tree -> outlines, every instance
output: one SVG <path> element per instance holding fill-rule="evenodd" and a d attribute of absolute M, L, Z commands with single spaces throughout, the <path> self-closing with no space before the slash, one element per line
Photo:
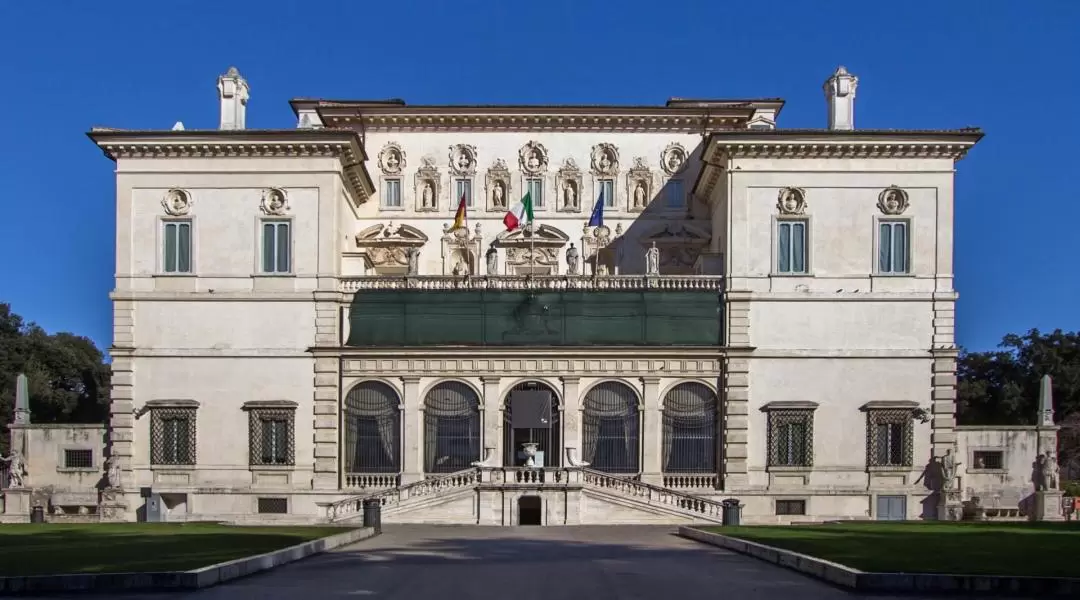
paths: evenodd
<path fill-rule="evenodd" d="M 18 315 L 12 312 L 9 304 L 0 303 L 0 452 L 7 453 L 9 440 L 7 425 L 12 421 L 17 374 L 27 374 L 32 420 L 39 423 L 104 423 L 108 415 L 110 371 L 101 352 L 89 338 L 68 333 L 49 334 L 35 324 L 26 322 Z"/>

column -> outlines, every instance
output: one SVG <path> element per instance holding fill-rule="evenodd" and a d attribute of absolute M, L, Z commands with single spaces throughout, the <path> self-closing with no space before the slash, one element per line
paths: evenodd
<path fill-rule="evenodd" d="M 563 448 L 559 464 L 568 466 L 569 462 L 566 449 L 574 448 L 574 458 L 579 461 L 583 459 L 581 452 L 582 447 L 581 432 L 581 401 L 579 388 L 580 378 L 576 376 L 565 376 L 561 378 L 563 384 L 562 403 L 560 407 L 563 429 L 561 437 Z"/>
<path fill-rule="evenodd" d="M 723 487 L 726 492 L 740 487 L 745 486 L 749 483 L 747 466 L 748 446 L 749 371 L 750 361 L 746 358 L 738 358 L 728 355 L 725 366 L 723 393 L 721 397 L 723 404 Z"/>
<path fill-rule="evenodd" d="M 402 376 L 403 392 L 403 444 L 402 467 L 402 485 L 423 479 L 424 475 L 423 452 L 424 414 L 422 406 L 422 401 L 419 397 L 419 388 L 420 376 Z"/>
<path fill-rule="evenodd" d="M 494 376 L 486 376 L 481 378 L 483 389 L 482 405 L 483 409 L 483 434 L 480 461 L 488 459 L 488 449 L 492 449 L 494 453 L 494 464 L 501 465 L 503 460 L 503 412 L 504 406 L 499 394 L 500 377 Z"/>
<path fill-rule="evenodd" d="M 647 483 L 662 485 L 662 415 L 660 407 L 659 390 L 660 377 L 642 377 L 643 387 L 642 442 L 643 448 L 642 480 Z"/>

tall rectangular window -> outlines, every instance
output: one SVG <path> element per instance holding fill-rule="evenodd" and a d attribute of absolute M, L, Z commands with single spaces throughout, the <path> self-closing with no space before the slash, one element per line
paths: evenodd
<path fill-rule="evenodd" d="M 878 269 L 879 273 L 894 274 L 904 274 L 909 272 L 909 258 L 910 254 L 908 221 L 880 221 L 879 226 L 878 246 L 879 262 Z"/>
<path fill-rule="evenodd" d="M 191 221 L 168 221 L 163 224 L 163 273 L 191 273 Z"/>
<path fill-rule="evenodd" d="M 913 463 L 913 418 L 910 410 L 873 410 L 868 413 L 867 454 L 867 461 L 870 466 L 891 467 L 910 467 Z"/>
<path fill-rule="evenodd" d="M 455 186 L 456 191 L 453 204 L 452 202 L 452 209 L 456 211 L 462 197 L 464 197 L 466 206 L 471 207 L 473 206 L 472 183 L 472 179 L 457 179 Z"/>
<path fill-rule="evenodd" d="M 383 206 L 386 208 L 402 208 L 401 183 L 401 179 L 385 179 L 383 182 Z"/>
<path fill-rule="evenodd" d="M 600 192 L 602 195 L 605 207 L 615 207 L 614 183 L 614 179 L 602 179 L 598 181 Z"/>
<path fill-rule="evenodd" d="M 527 180 L 527 191 L 530 196 L 534 208 L 545 208 L 545 201 L 543 193 L 543 180 L 538 178 L 532 178 Z"/>
<path fill-rule="evenodd" d="M 151 437 L 150 441 L 151 457 L 151 465 L 194 465 L 196 458 L 195 454 L 196 430 L 196 409 L 182 408 L 154 408 L 151 412 Z"/>
<path fill-rule="evenodd" d="M 262 272 L 267 273 L 289 273 L 291 268 L 291 243 L 289 221 L 264 221 L 262 225 Z"/>
<path fill-rule="evenodd" d="M 681 208 L 685 206 L 685 194 L 682 180 L 678 179 L 673 179 L 668 181 L 666 188 L 666 208 Z"/>
<path fill-rule="evenodd" d="M 782 273 L 806 273 L 807 239 L 806 230 L 808 224 L 804 221 L 779 221 L 777 225 L 777 272 Z"/>
<path fill-rule="evenodd" d="M 813 411 L 802 409 L 798 410 L 770 410 L 768 417 L 768 466 L 808 467 L 813 465 Z"/>

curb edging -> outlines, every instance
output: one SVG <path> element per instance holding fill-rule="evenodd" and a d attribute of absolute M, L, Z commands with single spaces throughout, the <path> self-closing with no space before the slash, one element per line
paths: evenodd
<path fill-rule="evenodd" d="M 0 577 L 0 595 L 37 594 L 47 592 L 108 592 L 131 591 L 172 591 L 201 589 L 271 569 L 346 545 L 373 537 L 377 533 L 371 528 L 360 528 L 261 554 L 245 557 L 186 571 L 167 571 L 163 572 L 75 574 Z"/>
<path fill-rule="evenodd" d="M 1029 594 L 1077 597 L 1080 593 L 1080 578 L 967 575 L 924 573 L 901 573 L 867 572 L 815 557 L 750 541 L 705 531 L 695 527 L 680 526 L 678 536 L 754 557 L 851 590 L 878 593 L 936 593 Z"/>

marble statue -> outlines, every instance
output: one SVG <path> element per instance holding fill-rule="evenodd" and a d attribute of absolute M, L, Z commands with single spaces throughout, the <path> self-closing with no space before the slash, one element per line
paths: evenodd
<path fill-rule="evenodd" d="M 634 208 L 643 208 L 645 205 L 645 186 L 640 182 L 638 182 L 635 187 L 634 192 Z"/>
<path fill-rule="evenodd" d="M 462 277 L 470 275 L 469 267 L 463 259 L 459 259 L 455 265 L 453 269 L 453 275 Z"/>
<path fill-rule="evenodd" d="M 106 471 L 106 487 L 119 489 L 122 487 L 121 482 L 121 468 L 119 460 L 116 456 L 110 456 L 107 460 L 105 465 Z"/>
<path fill-rule="evenodd" d="M 566 182 L 563 195 L 563 208 L 568 209 L 577 208 L 577 203 L 576 192 L 574 188 L 574 184 L 571 182 Z"/>
<path fill-rule="evenodd" d="M 577 275 L 579 266 L 579 253 L 572 242 L 569 248 L 566 252 L 567 274 L 570 275 Z"/>
<path fill-rule="evenodd" d="M 538 149 L 533 149 L 530 153 L 527 161 L 527 165 L 529 169 L 534 171 L 540 168 L 542 161 L 540 153 Z"/>
<path fill-rule="evenodd" d="M 1039 454 L 1036 459 L 1033 477 L 1033 481 L 1036 491 L 1045 491 L 1049 489 L 1049 467 L 1047 455 L 1043 454 Z"/>
<path fill-rule="evenodd" d="M 502 181 L 496 181 L 493 186 L 493 206 L 498 207 L 505 207 L 505 194 Z"/>
<path fill-rule="evenodd" d="M 433 187 L 430 181 L 425 181 L 424 186 L 422 192 L 422 208 L 433 208 Z"/>
<path fill-rule="evenodd" d="M 646 252 L 646 275 L 659 275 L 659 251 L 654 241 L 651 247 Z"/>
<path fill-rule="evenodd" d="M 1058 489 L 1059 483 L 1059 468 L 1057 458 L 1051 453 L 1047 453 L 1046 464 L 1046 473 L 1045 477 L 1047 489 L 1052 490 Z"/>
<path fill-rule="evenodd" d="M 25 460 L 20 451 L 14 449 L 11 455 L 7 457 L 0 456 L 0 462 L 4 462 L 9 464 L 9 478 L 8 487 L 13 489 L 25 487 L 27 474 Z"/>
<path fill-rule="evenodd" d="M 487 270 L 487 275 L 491 276 L 493 275 L 497 275 L 498 267 L 498 253 L 495 247 L 491 246 L 485 254 Z"/>
<path fill-rule="evenodd" d="M 947 449 L 945 455 L 941 458 L 942 478 L 942 487 L 943 491 L 948 491 L 952 489 L 955 484 L 957 469 L 959 464 L 955 459 L 952 449 Z"/>
<path fill-rule="evenodd" d="M 419 249 L 415 248 L 410 248 L 407 252 L 407 256 L 408 264 L 407 269 L 407 274 L 412 276 L 418 275 L 418 263 Z"/>

